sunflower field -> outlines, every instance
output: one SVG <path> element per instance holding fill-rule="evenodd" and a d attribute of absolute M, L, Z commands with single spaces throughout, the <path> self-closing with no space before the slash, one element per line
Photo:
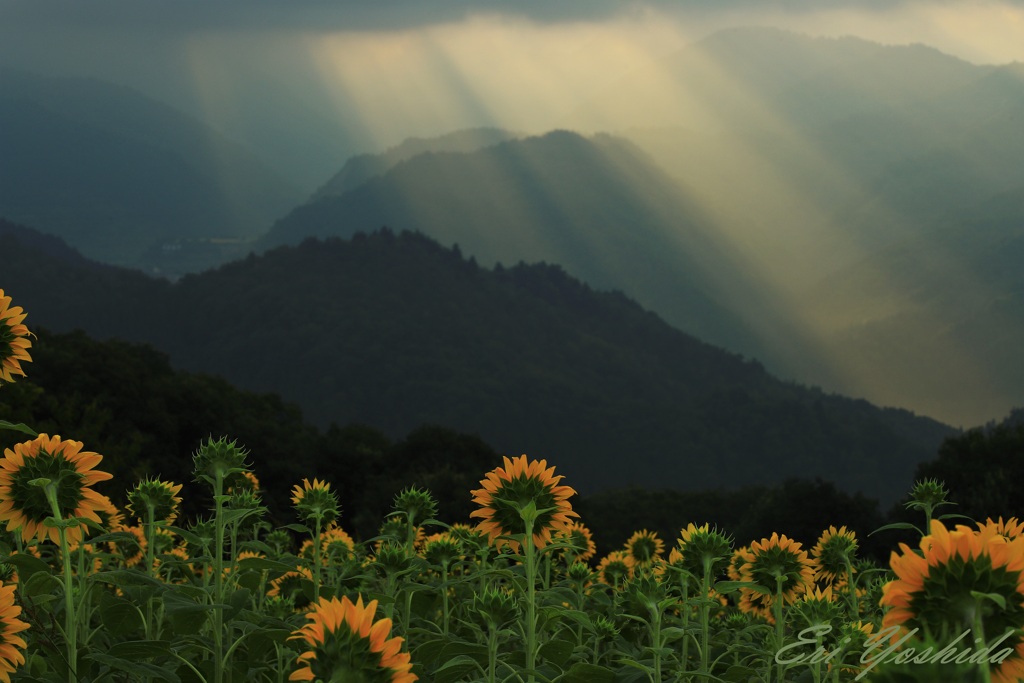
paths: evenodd
<path fill-rule="evenodd" d="M 391 509 L 372 538 L 347 534 L 340 502 L 329 481 L 304 479 L 291 489 L 292 524 L 272 526 L 245 447 L 227 437 L 206 439 L 192 456 L 194 490 L 208 512 L 197 520 L 179 519 L 183 484 L 151 477 L 120 483 L 103 470 L 103 457 L 80 442 L 1 420 L 0 429 L 16 431 L 23 440 L 2 453 L 0 474 L 0 681 L 63 683 L 149 681 L 218 683 L 476 681 L 590 683 L 684 681 L 777 682 L 902 681 L 1024 681 L 1024 525 L 1015 518 L 980 521 L 938 512 L 950 502 L 941 481 L 919 480 L 907 505 L 921 515 L 919 525 L 894 524 L 879 530 L 915 531 L 919 542 L 893 547 L 887 567 L 860 556 L 858 537 L 844 526 L 829 526 L 809 549 L 779 532 L 760 539 L 737 539 L 710 524 L 690 523 L 671 539 L 641 528 L 620 548 L 598 558 L 590 529 L 573 508 L 574 491 L 546 460 L 507 456 L 466 493 L 476 508 L 462 524 L 441 523 L 436 497 L 417 485 L 395 492 Z M 0 387 L 24 376 L 32 345 L 24 314 L 0 289 Z M 120 510 L 107 495 L 119 486 L 127 502 Z"/>

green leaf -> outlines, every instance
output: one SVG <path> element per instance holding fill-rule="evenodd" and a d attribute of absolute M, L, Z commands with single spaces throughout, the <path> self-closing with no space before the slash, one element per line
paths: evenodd
<path fill-rule="evenodd" d="M 37 572 L 31 576 L 28 580 L 23 582 L 23 590 L 26 595 L 35 598 L 35 601 L 38 605 L 40 596 L 48 595 L 54 592 L 54 590 L 62 588 L 63 584 L 58 578 L 48 573 Z"/>
<path fill-rule="evenodd" d="M 461 657 L 469 657 L 481 664 L 487 664 L 487 650 L 486 645 L 461 641 L 447 643 L 441 653 L 441 659 L 447 659 Z"/>
<path fill-rule="evenodd" d="M 139 641 L 126 641 L 114 644 L 107 650 L 106 654 L 117 657 L 128 659 L 141 659 L 165 656 L 169 656 L 173 654 L 168 641 L 152 640 L 141 640 Z"/>
<path fill-rule="evenodd" d="M 960 519 L 970 522 L 972 524 L 976 523 L 974 519 L 966 515 L 958 513 L 948 513 L 936 517 L 935 519 L 941 520 Z"/>
<path fill-rule="evenodd" d="M 1002 610 L 1006 610 L 1006 601 L 1003 595 L 995 593 L 985 593 L 972 590 L 970 593 L 973 598 L 980 600 L 990 600 L 996 604 Z"/>
<path fill-rule="evenodd" d="M 616 675 L 614 671 L 605 667 L 586 663 L 578 662 L 567 671 L 555 679 L 555 683 L 613 683 L 616 679 Z"/>
<path fill-rule="evenodd" d="M 48 574 L 51 572 L 50 566 L 42 560 L 31 555 L 23 553 L 19 553 L 2 558 L 2 562 L 14 565 L 18 569 L 19 580 L 23 582 L 29 579 L 33 575 L 39 572 L 44 572 Z"/>
<path fill-rule="evenodd" d="M 753 589 L 757 584 L 753 582 L 745 581 L 719 581 L 714 584 L 714 590 L 718 593 L 724 595 L 737 591 L 743 588 L 749 588 Z"/>
<path fill-rule="evenodd" d="M 21 432 L 33 437 L 38 436 L 38 433 L 23 423 L 12 423 L 5 420 L 0 420 L 0 429 L 4 429 Z"/>
<path fill-rule="evenodd" d="M 541 657 L 545 660 L 559 667 L 563 667 L 573 654 L 574 648 L 574 643 L 566 640 L 557 639 L 548 641 L 541 646 L 538 651 Z"/>
<path fill-rule="evenodd" d="M 135 569 L 119 569 L 99 572 L 92 574 L 90 578 L 105 583 L 120 587 L 141 586 L 149 586 L 161 588 L 165 587 L 161 581 L 148 576 L 144 573 Z"/>
<path fill-rule="evenodd" d="M 134 603 L 115 596 L 109 593 L 104 593 L 100 595 L 99 615 L 103 626 L 114 635 L 127 635 L 142 631 L 145 625 L 143 616 Z"/>
<path fill-rule="evenodd" d="M 295 566 L 261 557 L 249 557 L 238 561 L 238 571 L 244 570 L 267 571 L 285 573 L 295 570 Z"/>
<path fill-rule="evenodd" d="M 891 530 L 914 530 L 920 532 L 919 528 L 913 524 L 905 522 L 896 522 L 890 524 L 884 525 L 868 534 L 870 536 L 882 531 Z"/>
<path fill-rule="evenodd" d="M 173 672 L 164 667 L 146 663 L 127 660 L 107 654 L 91 653 L 87 658 L 114 669 L 126 672 L 142 680 L 154 680 L 158 679 L 170 683 L 180 683 L 178 676 Z"/>
<path fill-rule="evenodd" d="M 465 655 L 461 655 L 448 661 L 434 672 L 431 679 L 434 683 L 453 683 L 461 679 L 468 673 L 479 669 L 479 665 L 475 659 Z"/>

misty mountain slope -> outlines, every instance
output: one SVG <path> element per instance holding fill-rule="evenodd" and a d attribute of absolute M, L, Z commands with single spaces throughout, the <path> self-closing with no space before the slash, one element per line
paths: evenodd
<path fill-rule="evenodd" d="M 341 169 L 311 197 L 312 201 L 343 194 L 347 191 L 353 189 L 374 177 L 381 175 L 399 163 L 421 154 L 429 152 L 470 152 L 520 137 L 518 134 L 495 128 L 477 128 L 457 131 L 433 138 L 409 138 L 380 154 L 361 154 L 349 158 Z"/>
<path fill-rule="evenodd" d="M 930 458 L 950 429 L 931 420 L 780 382 L 755 364 L 677 331 L 621 294 L 596 292 L 552 265 L 526 265 L 488 270 L 423 236 L 385 232 L 342 240 L 309 240 L 150 289 L 127 284 L 132 275 L 110 270 L 110 280 L 92 280 L 91 301 L 111 314 L 83 324 L 96 337 L 119 336 L 154 344 L 182 368 L 220 374 L 243 388 L 274 391 L 297 403 L 319 424 L 361 422 L 398 434 L 427 421 L 477 434 L 503 451 L 549 458 L 582 492 L 633 484 L 690 489 L 779 481 L 788 476 L 819 476 L 891 501 L 907 489 L 916 463 Z M 69 326 L 55 303 L 83 273 L 71 265 L 55 269 L 46 255 L 25 247 L 4 282 L 35 324 L 59 331 Z M 33 275 L 49 269 L 49 280 Z"/>
<path fill-rule="evenodd" d="M 695 72 L 678 71 L 662 87 L 705 97 L 702 110 L 719 114 L 712 125 L 680 107 L 659 112 L 671 122 L 663 127 L 642 126 L 643 117 L 621 116 L 624 134 L 652 156 L 699 203 L 716 227 L 760 271 L 763 287 L 774 292 L 790 319 L 761 316 L 762 358 L 774 372 L 886 404 L 909 406 L 963 425 L 995 418 L 1024 401 L 1024 381 L 1008 368 L 1014 341 L 1024 342 L 1012 310 L 1019 290 L 1012 280 L 993 276 L 1015 247 L 995 246 L 975 234 L 980 226 L 1010 242 L 1020 233 L 1020 218 L 1005 212 L 1006 200 L 1024 185 L 1024 72 L 1019 65 L 975 66 L 923 46 L 882 46 L 854 40 L 824 40 L 754 29 L 720 34 L 686 49 L 674 65 L 688 59 Z M 782 339 L 793 325 L 804 328 L 813 354 L 785 354 L 786 346 L 768 341 Z M 820 60 L 788 71 L 777 68 L 814 49 Z M 720 48 L 747 35 L 752 48 L 724 57 Z M 720 87 L 691 92 L 690 81 L 713 75 Z M 750 325 L 759 312 L 739 298 L 738 316 Z M 635 93 L 639 101 L 657 101 L 658 93 Z"/>
<path fill-rule="evenodd" d="M 756 357 L 762 349 L 749 324 L 737 322 L 734 300 L 741 297 L 753 308 L 785 319 L 786 313 L 775 308 L 775 302 L 765 300 L 742 262 L 734 262 L 734 246 L 719 239 L 695 203 L 637 147 L 611 136 L 584 137 L 563 130 L 545 135 L 508 142 L 467 154 L 423 154 L 401 163 L 386 173 L 344 194 L 305 204 L 278 222 L 263 240 L 263 246 L 297 242 L 308 236 L 347 236 L 386 225 L 395 229 L 419 231 L 446 244 L 457 243 L 465 253 L 484 264 L 541 261 L 556 263 L 594 287 L 624 290 L 680 328 L 709 341 Z M 789 336 L 793 348 L 803 348 L 795 330 Z"/>
<path fill-rule="evenodd" d="M 0 68 L 0 154 L 5 159 L 0 171 L 0 215 L 23 222 L 64 238 L 91 257 L 107 262 L 138 265 L 144 252 L 156 245 L 178 239 L 255 235 L 298 200 L 301 195 L 245 150 L 206 126 L 131 89 L 89 79 L 43 77 Z"/>
<path fill-rule="evenodd" d="M 823 315 L 830 315 L 835 321 L 830 343 L 861 377 L 880 379 L 921 397 L 920 405 L 937 409 L 948 395 L 962 407 L 976 406 L 974 415 L 1001 414 L 1006 406 L 1024 403 L 1024 368 L 1018 360 L 1024 339 L 1024 228 L 1024 185 L 935 219 L 926 244 L 909 237 L 841 271 L 821 283 L 820 290 L 829 294 L 817 303 Z"/>

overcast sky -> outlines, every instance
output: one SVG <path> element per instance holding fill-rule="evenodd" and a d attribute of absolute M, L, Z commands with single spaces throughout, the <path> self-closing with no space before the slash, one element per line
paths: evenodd
<path fill-rule="evenodd" d="M 377 151 L 410 135 L 436 135 L 462 126 L 492 124 L 532 131 L 558 125 L 559 117 L 611 83 L 651 66 L 717 29 L 741 25 L 768 25 L 820 36 L 852 35 L 887 44 L 924 43 L 974 63 L 1024 62 L 1024 2 L 851 0 L 319 0 L 0 0 L 0 64 L 49 75 L 89 76 L 133 87 L 199 118 L 251 145 L 279 138 L 281 163 L 293 166 L 321 155 L 299 182 L 311 184 L 354 152 Z"/>

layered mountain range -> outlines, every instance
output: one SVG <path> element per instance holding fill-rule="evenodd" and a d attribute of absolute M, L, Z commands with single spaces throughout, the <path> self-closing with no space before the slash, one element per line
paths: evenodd
<path fill-rule="evenodd" d="M 177 367 L 222 375 L 244 389 L 276 392 L 299 405 L 318 425 L 365 423 L 399 436 L 426 422 L 478 434 L 501 451 L 549 458 L 584 492 L 633 484 L 691 490 L 780 481 L 788 476 L 819 477 L 891 502 L 907 491 L 917 464 L 932 457 L 951 429 L 932 420 L 780 381 L 757 364 L 683 334 L 621 294 L 595 291 L 551 264 L 487 268 L 421 235 L 385 231 L 282 247 L 171 284 L 127 270 L 85 263 L 47 242 L 26 238 L 27 230 L 4 223 L 0 235 L 13 259 L 4 274 L 5 287 L 30 314 L 32 324 L 57 331 L 80 328 L 91 335 L 147 342 L 166 352 Z"/>

